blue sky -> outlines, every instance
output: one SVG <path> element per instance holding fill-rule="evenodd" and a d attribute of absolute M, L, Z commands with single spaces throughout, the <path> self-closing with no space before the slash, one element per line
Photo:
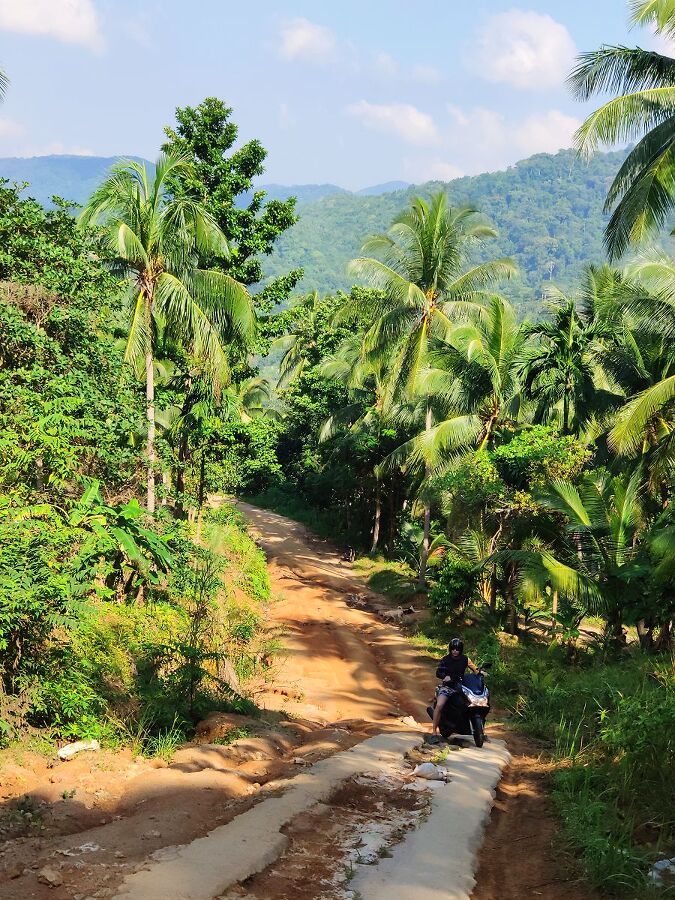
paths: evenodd
<path fill-rule="evenodd" d="M 572 99 L 563 82 L 575 54 L 609 42 L 655 47 L 655 38 L 644 31 L 628 31 L 626 0 L 545 0 L 519 4 L 497 0 L 427 0 L 424 4 L 387 0 L 343 0 L 339 3 L 295 0 L 193 0 L 192 4 L 167 0 L 0 0 L 0 63 L 12 80 L 0 117 L 0 156 L 64 153 L 155 156 L 176 106 L 196 103 L 212 94 L 232 105 L 242 140 L 257 136 L 268 150 L 266 181 L 290 184 L 332 182 L 352 189 L 394 179 L 416 182 L 498 169 L 539 151 L 551 152 L 571 144 L 571 135 L 587 110 Z"/>

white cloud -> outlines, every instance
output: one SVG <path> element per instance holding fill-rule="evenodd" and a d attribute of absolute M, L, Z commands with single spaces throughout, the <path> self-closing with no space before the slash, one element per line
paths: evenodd
<path fill-rule="evenodd" d="M 466 174 L 463 169 L 443 159 L 436 157 L 416 157 L 407 157 L 402 160 L 402 177 L 415 184 L 420 184 L 430 181 L 436 181 L 449 182 Z"/>
<path fill-rule="evenodd" d="M 408 104 L 375 104 L 362 100 L 347 107 L 346 112 L 360 121 L 369 128 L 397 135 L 403 140 L 409 143 L 419 145 L 426 145 L 436 143 L 439 137 L 437 128 L 431 116 Z"/>
<path fill-rule="evenodd" d="M 542 152 L 553 153 L 572 146 L 574 134 L 581 124 L 581 120 L 563 113 L 557 110 L 551 110 L 541 115 L 532 115 L 516 126 L 514 138 L 514 144 L 525 156 Z"/>
<path fill-rule="evenodd" d="M 15 147 L 11 154 L 21 158 L 28 158 L 40 156 L 57 155 L 90 156 L 96 155 L 92 149 L 78 145 L 69 145 L 57 140 L 44 144 L 28 144 L 24 143 Z"/>
<path fill-rule="evenodd" d="M 665 34 L 656 32 L 650 29 L 647 36 L 646 45 L 646 49 L 652 49 L 661 54 L 675 58 L 675 40 L 671 37 Z"/>
<path fill-rule="evenodd" d="M 151 49 L 154 45 L 153 36 L 153 25 L 152 16 L 147 9 L 132 15 L 128 15 L 123 18 L 121 22 L 122 29 L 128 37 L 144 49 Z"/>
<path fill-rule="evenodd" d="M 78 145 L 69 145 L 57 140 L 53 141 L 34 152 L 30 155 L 51 155 L 55 154 L 60 155 L 89 156 L 95 155 L 92 149 Z"/>
<path fill-rule="evenodd" d="M 279 50 L 280 57 L 287 61 L 299 60 L 313 62 L 326 62 L 334 57 L 336 42 L 333 33 L 326 27 L 313 23 L 303 17 L 297 17 L 284 23 L 281 28 L 281 44 Z"/>
<path fill-rule="evenodd" d="M 540 152 L 553 153 L 572 146 L 574 132 L 582 122 L 554 108 L 519 120 L 507 120 L 503 114 L 481 107 L 465 109 L 449 104 L 448 111 L 452 122 L 447 142 L 449 154 L 456 165 L 464 167 L 465 171 L 471 174 L 502 167 L 521 159 Z"/>
<path fill-rule="evenodd" d="M 95 50 L 100 50 L 103 44 L 95 8 L 91 0 L 0 0 L 0 29 L 15 32 L 34 35 L 49 36 L 67 43 L 81 44 Z"/>
<path fill-rule="evenodd" d="M 542 90 L 561 85 L 572 68 L 576 53 L 576 47 L 567 29 L 550 16 L 531 11 L 514 9 L 491 16 L 477 37 L 476 45 L 472 50 L 472 67 L 481 75 L 492 82 L 505 83 L 521 89 Z"/>
<path fill-rule="evenodd" d="M 374 63 L 378 73 L 388 78 L 393 78 L 398 76 L 399 72 L 399 66 L 395 59 L 389 54 L 385 52 L 379 52 L 375 54 Z"/>
<path fill-rule="evenodd" d="M 463 144 L 473 145 L 473 154 L 480 155 L 487 150 L 499 153 L 503 150 L 506 129 L 504 116 L 492 110 L 480 107 L 476 107 L 466 111 L 456 106 L 448 105 L 448 111 L 453 121 L 450 140 L 451 144 L 459 141 Z"/>
<path fill-rule="evenodd" d="M 412 70 L 411 76 L 413 80 L 419 83 L 430 85 L 437 84 L 441 82 L 443 78 L 442 73 L 435 67 L 427 65 L 415 65 Z"/>
<path fill-rule="evenodd" d="M 278 109 L 279 117 L 279 125 L 283 130 L 287 130 L 295 125 L 295 119 L 287 102 L 281 102 Z"/>

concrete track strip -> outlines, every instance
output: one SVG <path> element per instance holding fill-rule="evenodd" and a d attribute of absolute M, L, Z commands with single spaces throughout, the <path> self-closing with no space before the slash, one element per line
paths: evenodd
<path fill-rule="evenodd" d="M 116 897 L 120 900 L 213 900 L 231 886 L 268 867 L 285 851 L 288 841 L 280 829 L 318 802 L 325 801 L 338 786 L 354 775 L 365 773 L 385 774 L 400 769 L 403 753 L 420 743 L 420 734 L 389 734 L 377 736 L 322 761 L 290 781 L 282 796 L 266 798 L 252 809 L 190 844 L 158 851 L 149 866 L 127 877 Z M 466 749 L 451 754 L 447 762 L 451 779 L 449 783 L 429 782 L 433 791 L 432 812 L 428 819 L 396 849 L 393 856 L 372 867 L 360 867 L 351 887 L 365 900 L 395 897 L 400 900 L 441 898 L 459 900 L 467 899 L 474 882 L 475 855 L 492 803 L 496 785 L 509 756 L 502 742 L 492 742 L 481 750 Z"/>
<path fill-rule="evenodd" d="M 286 847 L 287 839 L 279 830 L 298 815 L 318 802 L 326 800 L 341 783 L 354 775 L 366 772 L 383 773 L 400 766 L 402 755 L 420 741 L 414 734 L 387 734 L 374 737 L 348 750 L 321 761 L 290 781 L 282 796 L 268 798 L 234 820 L 187 845 L 162 850 L 148 868 L 139 871 L 126 878 L 116 898 L 127 900 L 212 900 L 232 885 L 262 870 L 276 860 Z"/>
<path fill-rule="evenodd" d="M 451 779 L 449 783 L 430 782 L 433 792 L 431 815 L 393 851 L 392 857 L 381 860 L 377 866 L 360 867 L 350 886 L 356 895 L 366 900 L 457 900 L 469 900 L 475 881 L 476 859 L 502 770 L 511 758 L 503 741 L 492 741 L 481 749 L 465 747 L 459 752 L 451 753 L 446 763 Z"/>

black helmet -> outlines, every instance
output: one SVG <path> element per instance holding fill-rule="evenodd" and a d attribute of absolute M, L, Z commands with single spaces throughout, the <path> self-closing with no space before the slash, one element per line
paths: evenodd
<path fill-rule="evenodd" d="M 450 641 L 449 647 L 449 651 L 458 650 L 461 654 L 463 651 L 463 642 L 459 638 L 455 638 Z"/>

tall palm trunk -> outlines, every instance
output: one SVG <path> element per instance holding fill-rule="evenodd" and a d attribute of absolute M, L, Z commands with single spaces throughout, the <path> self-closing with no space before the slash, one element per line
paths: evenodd
<path fill-rule="evenodd" d="M 570 423 L 571 399 L 573 384 L 570 372 L 567 369 L 565 376 L 565 380 L 563 388 L 563 434 L 570 434 Z"/>
<path fill-rule="evenodd" d="M 185 472 L 188 456 L 188 437 L 187 433 L 183 433 L 180 438 L 177 455 L 177 462 L 175 480 L 177 500 L 176 505 L 176 510 L 179 517 L 183 518 L 185 514 L 185 501 L 184 497 L 185 489 Z"/>
<path fill-rule="evenodd" d="M 497 610 L 497 593 L 498 589 L 497 572 L 497 567 L 494 563 L 490 570 L 489 580 L 490 594 L 489 603 L 490 613 L 494 616 Z"/>
<path fill-rule="evenodd" d="M 372 536 L 371 554 L 376 551 L 379 542 L 381 515 L 381 484 L 378 478 L 376 486 L 375 507 L 374 520 Z"/>
<path fill-rule="evenodd" d="M 424 508 L 423 541 L 420 559 L 420 566 L 418 580 L 418 584 L 421 589 L 426 588 L 426 571 L 429 554 L 430 540 L 430 522 L 431 512 L 430 503 L 426 500 Z M 431 430 L 432 424 L 432 414 L 431 407 L 427 405 L 425 425 L 425 430 L 427 433 Z M 425 467 L 425 483 L 427 483 L 431 475 L 431 470 L 428 464 Z"/>
<path fill-rule="evenodd" d="M 147 463 L 147 511 L 152 515 L 155 511 L 156 502 L 155 483 L 155 465 L 156 461 L 155 442 L 156 427 L 155 422 L 155 406 L 154 363 L 151 332 L 152 327 L 151 318 L 151 309 L 152 295 L 146 291 L 145 316 L 148 344 L 145 355 L 146 383 L 146 411 L 148 427 L 146 447 Z"/>

